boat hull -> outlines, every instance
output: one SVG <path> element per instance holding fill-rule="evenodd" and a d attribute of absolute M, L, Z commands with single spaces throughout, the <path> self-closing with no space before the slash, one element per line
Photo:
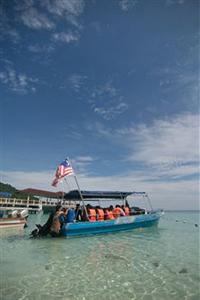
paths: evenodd
<path fill-rule="evenodd" d="M 3 218 L 1 219 L 0 220 L 0 229 L 11 228 L 24 228 L 25 224 L 26 224 L 26 220 L 24 219 L 19 219 L 7 218 Z"/>
<path fill-rule="evenodd" d="M 64 225 L 61 232 L 63 237 L 64 236 L 77 236 L 97 234 L 113 233 L 114 232 L 130 230 L 143 227 L 147 227 L 155 225 L 159 222 L 160 214 L 160 213 L 155 212 L 157 213 L 152 213 L 148 214 L 132 216 L 120 217 L 114 220 L 99 221 L 93 222 L 85 222 L 69 223 Z"/>

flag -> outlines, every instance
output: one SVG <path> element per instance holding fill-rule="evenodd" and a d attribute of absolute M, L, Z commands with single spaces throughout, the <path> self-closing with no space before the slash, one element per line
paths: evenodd
<path fill-rule="evenodd" d="M 66 176 L 73 175 L 74 173 L 73 169 L 70 164 L 68 160 L 66 158 L 58 167 L 55 174 L 55 177 L 52 183 L 52 186 L 56 187 L 60 180 L 61 179 Z"/>

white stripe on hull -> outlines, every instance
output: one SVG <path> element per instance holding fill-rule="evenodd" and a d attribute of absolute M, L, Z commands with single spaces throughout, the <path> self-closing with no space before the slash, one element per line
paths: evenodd
<path fill-rule="evenodd" d="M 21 220 L 13 219 L 15 220 L 9 219 L 10 220 L 6 219 L 1 219 L 0 222 L 0 228 L 6 228 L 19 227 L 23 228 L 26 222 L 25 220 Z"/>
<path fill-rule="evenodd" d="M 15 227 L 20 228 L 24 228 L 24 223 L 20 223 L 22 224 L 11 224 L 1 225 L 0 223 L 0 229 L 7 228 L 17 228 Z"/>

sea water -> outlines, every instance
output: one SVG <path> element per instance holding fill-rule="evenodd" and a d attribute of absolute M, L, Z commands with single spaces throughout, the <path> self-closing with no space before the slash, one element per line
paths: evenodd
<path fill-rule="evenodd" d="M 48 216 L 40 215 L 29 215 L 28 226 L 25 230 L 19 231 L 8 229 L 0 232 L 0 299 L 7 300 L 14 300 L 21 299 L 32 300 L 47 299 L 51 300 L 60 299 L 80 299 L 84 300 L 97 299 L 141 299 L 145 300 L 156 299 L 160 300 L 185 299 L 200 300 L 199 285 L 199 227 L 194 225 L 199 223 L 199 212 L 167 212 L 161 219 L 158 227 L 140 229 L 112 234 L 73 238 L 54 238 L 30 239 L 29 234 L 34 228 L 35 223 L 44 222 Z"/>

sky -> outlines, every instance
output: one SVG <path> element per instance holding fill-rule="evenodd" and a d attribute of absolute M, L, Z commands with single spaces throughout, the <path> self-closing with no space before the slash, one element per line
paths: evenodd
<path fill-rule="evenodd" d="M 155 208 L 174 209 L 199 209 L 199 53 L 199 1 L 195 0 L 69 0 L 0 0 L 0 181 L 14 185 L 17 189 L 34 188 L 58 191 L 76 188 L 73 176 L 67 177 L 68 185 L 61 184 L 56 188 L 51 186 L 55 171 L 60 162 L 68 156 L 74 169 L 81 189 L 99 190 L 146 191 L 149 195 Z"/>

